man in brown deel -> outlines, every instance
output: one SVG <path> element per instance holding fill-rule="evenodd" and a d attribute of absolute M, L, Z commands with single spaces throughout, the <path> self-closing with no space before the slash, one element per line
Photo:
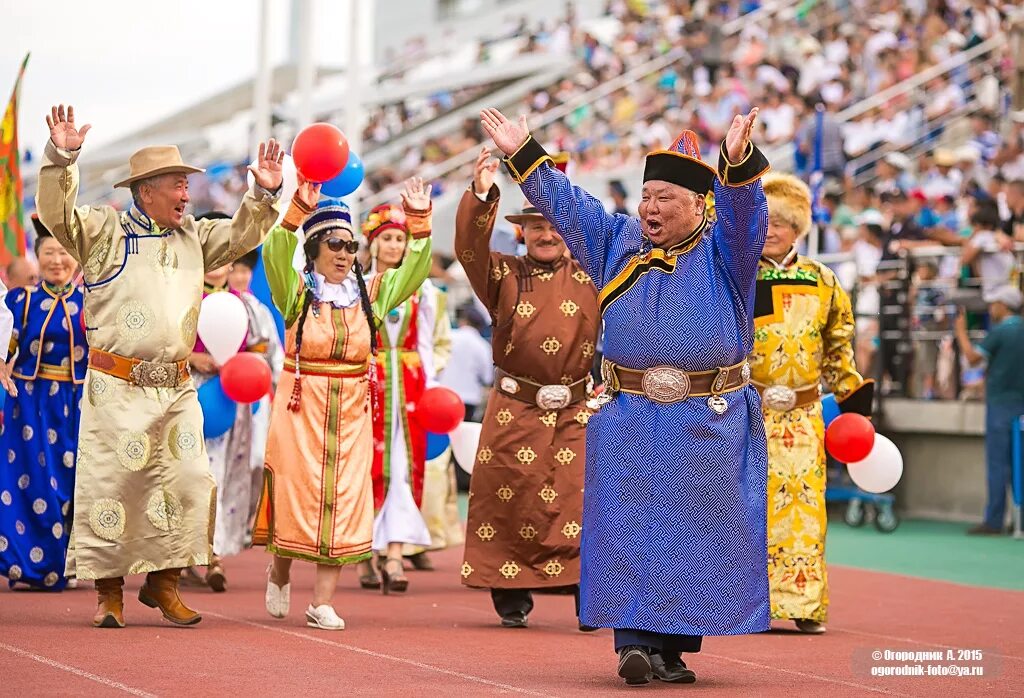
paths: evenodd
<path fill-rule="evenodd" d="M 493 179 L 498 164 L 483 147 L 476 162 L 473 183 L 461 199 L 456 218 L 455 250 L 474 290 L 489 311 L 493 325 L 492 349 L 495 366 L 495 386 L 485 414 L 471 483 L 462 583 L 468 587 L 489 588 L 503 627 L 523 628 L 533 607 L 532 589 L 573 590 L 579 612 L 580 543 L 586 426 L 591 414 L 586 405 L 600 319 L 596 288 L 587 274 L 570 255 L 553 225 L 527 203 L 521 213 L 506 218 L 520 227 L 528 253 L 518 257 L 489 251 L 500 193 Z"/>

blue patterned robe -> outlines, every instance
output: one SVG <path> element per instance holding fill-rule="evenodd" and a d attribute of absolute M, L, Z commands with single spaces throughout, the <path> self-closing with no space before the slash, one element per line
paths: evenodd
<path fill-rule="evenodd" d="M 70 529 L 80 412 L 79 407 L 87 366 L 87 344 L 80 317 L 83 306 L 83 291 L 73 287 L 59 294 L 45 284 L 9 291 L 6 301 L 15 318 L 11 352 L 18 351 L 12 372 L 19 396 L 7 397 L 0 448 L 5 460 L 0 467 L 0 576 L 42 588 L 58 590 L 65 586 L 64 572 Z"/>
<path fill-rule="evenodd" d="M 766 547 L 766 443 L 759 397 L 753 386 L 725 394 L 730 407 L 718 416 L 702 396 L 660 405 L 642 396 L 620 393 L 601 409 L 588 424 L 582 544 L 581 621 L 587 625 L 695 636 L 755 633 L 769 628 L 769 600 Z M 752 348 L 755 277 L 767 230 L 767 205 L 759 179 L 768 164 L 755 147 L 740 166 L 726 166 L 723 156 L 714 189 L 717 217 L 687 249 L 655 250 L 642 235 L 639 218 L 606 213 L 601 202 L 572 183 L 556 168 L 536 162 L 521 186 L 527 198 L 552 222 L 599 289 L 605 327 L 604 350 L 606 359 L 635 370 L 667 364 L 694 373 L 742 363 Z"/>

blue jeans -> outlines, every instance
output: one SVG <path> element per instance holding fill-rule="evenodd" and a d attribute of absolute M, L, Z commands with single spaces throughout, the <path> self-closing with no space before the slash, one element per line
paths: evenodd
<path fill-rule="evenodd" d="M 1012 471 L 1012 430 L 1018 427 L 1018 419 L 1024 412 L 1024 402 L 1015 402 L 986 403 L 986 429 L 985 440 L 987 483 L 987 501 L 985 510 L 984 523 L 991 528 L 1001 530 L 1005 521 L 1007 489 L 1010 487 Z"/>

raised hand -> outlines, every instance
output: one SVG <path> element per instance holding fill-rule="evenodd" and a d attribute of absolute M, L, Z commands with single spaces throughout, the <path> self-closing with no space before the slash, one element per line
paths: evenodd
<path fill-rule="evenodd" d="M 514 154 L 526 141 L 530 134 L 528 129 L 526 116 L 520 116 L 517 122 L 509 121 L 498 109 L 484 109 L 480 114 L 482 127 L 491 138 L 497 148 L 507 156 Z"/>
<path fill-rule="evenodd" d="M 271 138 L 268 142 L 259 144 L 257 163 L 255 167 L 249 165 L 248 170 L 253 174 L 256 184 L 271 192 L 275 192 L 281 186 L 283 179 L 283 168 L 282 164 L 285 152 L 281 146 L 275 139 Z"/>
<path fill-rule="evenodd" d="M 495 174 L 499 164 L 497 160 L 490 160 L 490 150 L 486 147 L 482 147 L 475 164 L 474 175 L 474 189 L 477 194 L 482 195 L 486 195 L 490 190 L 495 178 Z"/>
<path fill-rule="evenodd" d="M 322 184 L 308 181 L 302 175 L 297 173 L 298 188 L 293 196 L 300 201 L 311 210 L 316 210 L 320 197 L 320 193 Z"/>
<path fill-rule="evenodd" d="M 0 361 L 0 386 L 12 397 L 18 397 L 18 391 L 16 385 L 12 379 L 11 375 L 12 371 L 12 365 L 5 362 Z"/>
<path fill-rule="evenodd" d="M 73 106 L 69 105 L 65 113 L 65 105 L 51 106 L 51 114 L 45 118 L 50 132 L 50 139 L 57 148 L 68 150 L 77 150 L 82 146 L 87 132 L 91 129 L 91 125 L 87 124 L 80 129 L 76 127 Z"/>
<path fill-rule="evenodd" d="M 422 178 L 418 177 L 413 177 L 405 182 L 405 188 L 401 195 L 404 207 L 409 210 L 416 211 L 425 211 L 430 209 L 431 205 L 431 197 L 432 185 L 424 185 Z"/>
<path fill-rule="evenodd" d="M 727 158 L 731 164 L 738 164 L 743 158 L 751 141 L 751 136 L 753 128 L 759 109 L 755 106 L 746 117 L 736 114 L 725 138 L 725 146 Z"/>

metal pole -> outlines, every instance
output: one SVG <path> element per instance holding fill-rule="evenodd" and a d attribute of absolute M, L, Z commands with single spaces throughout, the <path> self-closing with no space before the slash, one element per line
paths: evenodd
<path fill-rule="evenodd" d="M 253 127 L 252 136 L 254 142 L 250 144 L 250 150 L 253 154 L 258 144 L 267 140 L 271 130 L 271 101 L 272 79 L 270 69 L 269 50 L 270 17 L 269 6 L 270 0 L 260 0 L 257 52 L 257 69 L 254 81 L 253 112 Z"/>
<path fill-rule="evenodd" d="M 298 50 L 297 83 L 298 105 L 295 124 L 296 132 L 313 121 L 312 94 L 315 81 L 316 68 L 314 60 L 314 46 L 315 34 L 313 0 L 295 0 L 295 20 L 298 30 Z"/>
<path fill-rule="evenodd" d="M 364 47 L 368 39 L 367 32 L 372 31 L 373 17 L 373 7 L 369 8 L 369 23 L 372 27 L 364 33 L 362 25 L 363 10 L 368 9 L 359 7 L 368 0 L 349 0 L 349 50 L 346 68 L 346 73 L 348 84 L 348 102 L 345 111 L 345 122 L 344 131 L 348 140 L 351 152 L 362 155 L 362 133 L 365 118 L 363 104 L 363 71 L 369 69 L 363 65 Z M 359 229 L 360 221 L 360 203 L 357 191 L 347 197 L 354 225 Z"/>

